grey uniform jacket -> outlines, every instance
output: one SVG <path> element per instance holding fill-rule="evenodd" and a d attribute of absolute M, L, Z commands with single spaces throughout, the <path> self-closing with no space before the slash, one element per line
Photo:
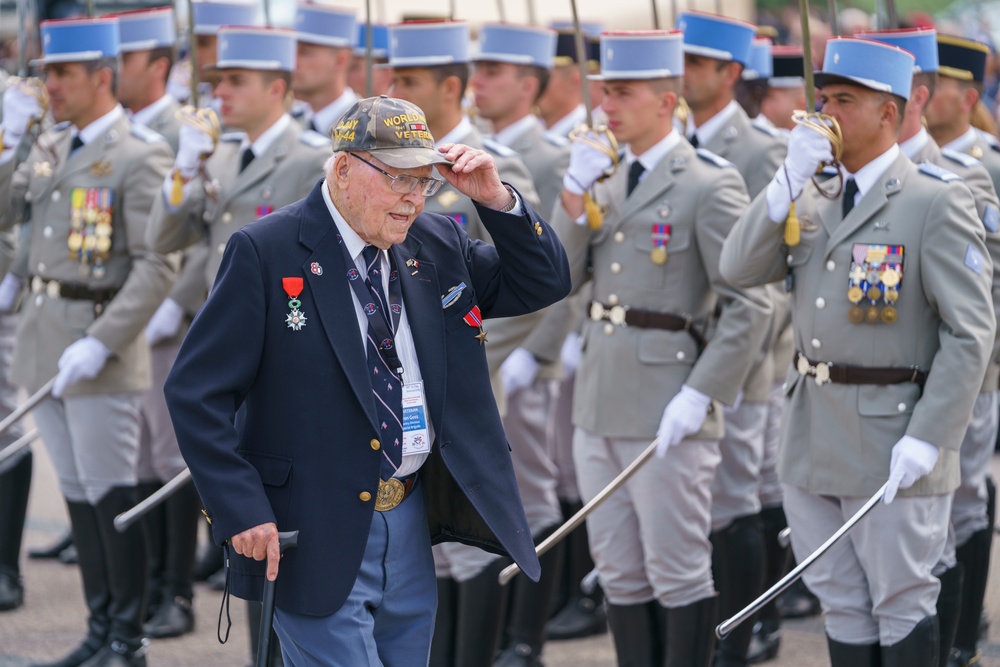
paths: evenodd
<path fill-rule="evenodd" d="M 921 150 L 912 159 L 913 163 L 930 162 L 951 171 L 960 176 L 969 187 L 975 200 L 977 212 L 985 229 L 985 244 L 995 267 L 1000 263 L 1000 203 L 992 180 L 988 171 L 980 161 L 970 156 L 947 149 L 942 149 L 930 138 Z M 1000 382 L 1000 334 L 994 340 L 989 363 L 981 387 L 981 392 L 996 391 Z M 1000 319 L 1000 269 L 993 272 L 992 293 L 994 312 Z"/>
<path fill-rule="evenodd" d="M 160 135 L 131 123 L 123 116 L 102 136 L 69 155 L 72 132 L 65 123 L 43 134 L 25 161 L 15 167 L 13 162 L 0 166 L 0 208 L 3 228 L 30 221 L 31 231 L 27 249 L 28 267 L 33 276 L 97 289 L 117 289 L 117 294 L 98 315 L 92 301 L 52 298 L 43 294 L 31 295 L 25 302 L 18 330 L 12 380 L 33 392 L 57 373 L 57 359 L 68 345 L 87 335 L 97 338 L 114 353 L 96 379 L 77 383 L 67 389 L 67 395 L 140 391 L 150 383 L 148 347 L 141 333 L 148 320 L 170 288 L 173 278 L 164 256 L 147 246 L 146 233 L 149 212 L 172 162 L 172 151 Z M 103 275 L 97 275 L 68 254 L 68 245 L 75 189 L 106 189 L 110 192 L 112 244 Z"/>
<path fill-rule="evenodd" d="M 170 101 L 161 111 L 156 117 L 151 120 L 147 127 L 164 137 L 170 146 L 175 155 L 179 144 L 180 121 L 176 118 L 176 112 L 180 109 L 181 105 L 175 100 L 172 97 Z"/>
<path fill-rule="evenodd" d="M 540 124 L 534 122 L 510 146 L 519 156 L 529 171 L 538 194 L 542 214 L 549 218 L 562 190 L 562 179 L 569 165 L 570 145 L 568 140 L 552 135 L 546 134 Z"/>
<path fill-rule="evenodd" d="M 238 229 L 272 211 L 304 198 L 323 176 L 322 166 L 330 154 L 330 140 L 317 133 L 302 130 L 293 121 L 262 155 L 256 157 L 243 172 L 239 172 L 242 134 L 224 135 L 212 156 L 206 161 L 205 171 L 213 181 L 208 188 L 218 193 L 215 197 L 208 195 L 202 177 L 194 178 L 186 188 L 188 194 L 178 210 L 185 214 L 186 223 L 175 225 L 168 224 L 172 216 L 162 194 L 157 197 L 150 220 L 150 244 L 159 252 L 167 253 L 176 251 L 198 242 L 207 243 L 207 250 L 204 254 L 204 278 L 207 289 L 213 285 L 228 238 Z"/>
<path fill-rule="evenodd" d="M 594 299 L 604 304 L 692 317 L 694 327 L 703 332 L 719 301 L 721 307 L 715 334 L 699 357 L 696 342 L 688 332 L 620 326 L 604 321 L 585 320 L 582 335 L 583 352 L 576 379 L 573 415 L 574 424 L 602 437 L 654 439 L 665 406 L 685 383 L 717 401 L 697 438 L 719 439 L 723 431 L 721 403 L 733 404 L 765 335 L 770 308 L 762 289 L 744 290 L 733 288 L 720 274 L 719 259 L 723 241 L 749 200 L 741 176 L 731 165 L 705 151 L 697 152 L 684 140 L 671 150 L 626 199 L 627 168 L 620 168 L 613 177 L 596 186 L 597 200 L 609 207 L 602 226 L 597 232 L 570 219 L 562 206 L 557 207 L 553 222 L 564 241 L 576 290 L 588 279 L 592 279 Z M 653 225 L 670 224 L 667 261 L 659 266 L 651 260 Z"/>
<path fill-rule="evenodd" d="M 756 198 L 734 227 L 722 250 L 723 274 L 735 284 L 750 286 L 782 280 L 789 265 L 793 268 L 792 323 L 796 348 L 813 360 L 867 367 L 914 367 L 930 373 L 923 390 L 914 382 L 888 385 L 817 384 L 812 377 L 790 373 L 786 389 L 790 399 L 784 412 L 779 469 L 781 480 L 820 495 L 869 497 L 887 480 L 892 446 L 906 433 L 941 448 L 936 468 L 902 495 L 943 494 L 956 488 L 959 480 L 959 450 L 993 343 L 996 323 L 991 296 L 992 266 L 969 188 L 959 180 L 943 180 L 924 173 L 901 153 L 842 222 L 840 198 L 824 199 L 810 183 L 796 204 L 802 226 L 802 242 L 789 250 L 783 247 L 783 225 L 769 220 L 765 193 Z M 848 321 L 848 283 L 854 252 L 867 244 L 904 246 L 896 323 L 853 324 Z M 821 186 L 833 194 L 838 179 L 832 179 Z"/>

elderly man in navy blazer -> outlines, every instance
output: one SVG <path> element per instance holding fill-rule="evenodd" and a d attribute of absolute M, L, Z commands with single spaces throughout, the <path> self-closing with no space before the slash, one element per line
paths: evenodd
<path fill-rule="evenodd" d="M 281 557 L 275 624 L 286 663 L 294 665 L 414 665 L 427 663 L 436 603 L 431 543 L 454 540 L 511 556 L 533 580 L 540 570 L 518 493 L 506 440 L 489 383 L 482 319 L 521 315 L 558 301 L 569 292 L 570 278 L 564 250 L 549 226 L 499 177 L 490 155 L 463 145 L 446 145 L 436 152 L 421 109 L 403 101 L 379 96 L 358 101 L 332 130 L 334 152 L 322 180 L 306 198 L 241 229 L 230 239 L 213 292 L 191 327 L 165 389 L 180 444 L 206 508 L 217 541 L 232 545 L 231 591 L 239 597 L 259 600 L 265 575 L 271 581 L 279 574 L 278 531 L 299 530 L 298 548 Z M 496 245 L 473 241 L 445 216 L 421 213 L 425 199 L 441 186 L 432 176 L 433 165 L 456 189 L 472 198 Z"/>

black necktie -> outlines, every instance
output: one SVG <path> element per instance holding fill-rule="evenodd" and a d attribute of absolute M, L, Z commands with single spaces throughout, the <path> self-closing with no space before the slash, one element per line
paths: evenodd
<path fill-rule="evenodd" d="M 855 179 L 850 177 L 845 184 L 842 203 L 842 219 L 845 219 L 854 207 L 855 203 L 855 199 L 859 189 Z"/>
<path fill-rule="evenodd" d="M 253 151 L 251 147 L 247 147 L 243 152 L 241 156 L 240 167 L 240 173 L 254 160 L 255 156 Z"/>
<path fill-rule="evenodd" d="M 84 146 L 84 141 L 77 135 L 73 137 L 71 144 L 70 153 L 71 154 L 76 150 Z"/>
<path fill-rule="evenodd" d="M 689 139 L 689 143 L 695 148 L 699 148 L 699 141 L 698 137 L 696 133 L 693 133 Z"/>
<path fill-rule="evenodd" d="M 637 186 L 641 175 L 645 169 L 641 163 L 637 158 L 630 167 L 628 177 L 627 196 L 631 194 Z"/>

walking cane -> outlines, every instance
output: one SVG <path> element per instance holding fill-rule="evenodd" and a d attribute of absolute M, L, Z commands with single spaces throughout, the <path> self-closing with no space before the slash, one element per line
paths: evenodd
<path fill-rule="evenodd" d="M 38 429 L 33 429 L 22 436 L 1 451 L 0 449 L 0 464 L 14 456 L 14 454 L 30 445 L 39 435 Z"/>
<path fill-rule="evenodd" d="M 276 587 L 276 581 L 269 581 L 265 579 L 262 603 L 262 610 L 259 641 L 258 640 L 256 667 L 269 667 L 271 645 L 270 641 L 274 610 Z M 298 531 L 279 532 L 279 553 L 283 554 L 286 549 L 297 547 L 298 539 Z"/>
<path fill-rule="evenodd" d="M 24 403 L 20 405 L 4 419 L 0 423 L 0 436 L 4 433 L 14 424 L 19 421 L 22 417 L 33 409 L 50 395 L 55 382 L 55 376 L 47 382 L 37 391 L 28 398 Z"/>
<path fill-rule="evenodd" d="M 156 491 L 130 509 L 116 516 L 113 523 L 116 530 L 122 533 L 142 517 L 161 504 L 191 480 L 191 472 L 186 468 Z"/>
<path fill-rule="evenodd" d="M 583 523 L 587 516 L 617 490 L 644 464 L 653 456 L 659 443 L 658 437 L 616 477 L 592 499 L 588 502 L 575 514 L 535 548 L 536 555 L 541 556 Z M 500 585 L 505 585 L 520 572 L 519 566 L 515 563 L 502 570 L 498 578 Z"/>
<path fill-rule="evenodd" d="M 735 615 L 719 624 L 716 629 L 716 634 L 719 639 L 724 639 L 738 626 L 753 616 L 797 581 L 810 566 L 827 552 L 840 540 L 876 506 L 882 501 L 888 482 L 886 482 L 855 514 L 816 550 L 785 576 L 759 597 Z"/>

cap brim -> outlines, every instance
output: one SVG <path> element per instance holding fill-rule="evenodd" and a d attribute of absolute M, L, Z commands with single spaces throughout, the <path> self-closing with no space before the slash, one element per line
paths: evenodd
<path fill-rule="evenodd" d="M 401 148 L 367 149 L 370 154 L 385 164 L 398 169 L 410 169 L 441 164 L 449 165 L 454 164 L 435 149 L 416 147 L 399 147 Z"/>
<path fill-rule="evenodd" d="M 878 92 L 892 93 L 889 87 L 873 80 L 856 77 L 852 77 L 819 71 L 814 73 L 814 83 L 815 87 L 820 88 L 828 84 L 835 84 L 839 83 L 863 87 Z"/>

